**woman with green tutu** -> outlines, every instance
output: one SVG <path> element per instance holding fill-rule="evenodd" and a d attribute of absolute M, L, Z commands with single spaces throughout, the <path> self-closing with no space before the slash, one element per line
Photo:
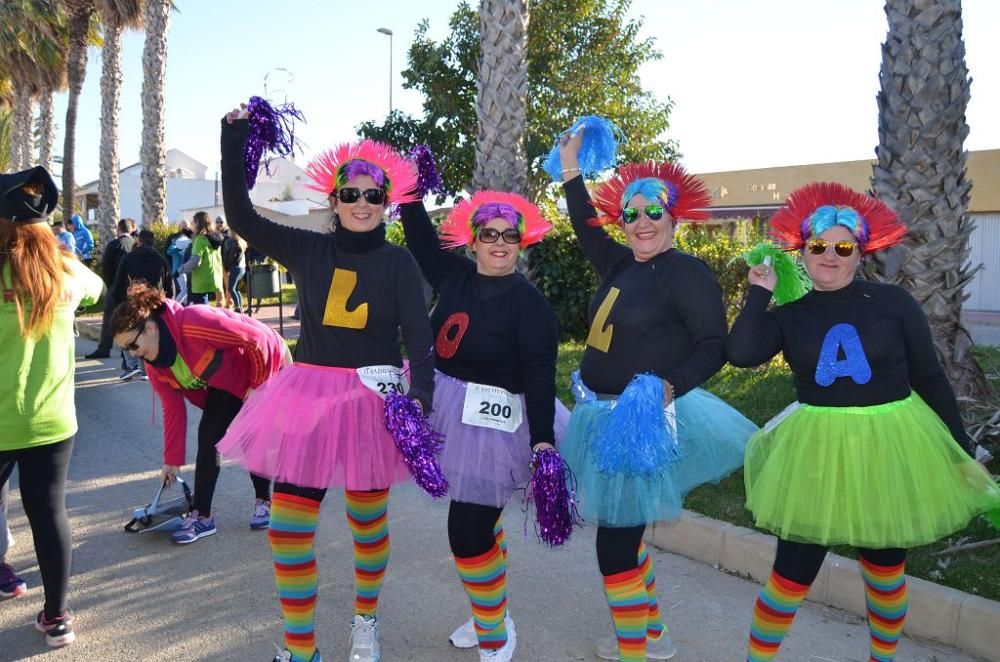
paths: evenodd
<path fill-rule="evenodd" d="M 972 444 L 964 428 L 954 393 L 937 359 L 928 322 L 917 300 L 898 286 L 855 279 L 861 257 L 900 243 L 906 228 L 886 204 L 837 184 L 816 182 L 795 191 L 770 221 L 773 235 L 786 251 L 800 250 L 814 288 L 797 300 L 767 309 L 776 285 L 775 267 L 763 263 L 750 269 L 748 299 L 726 342 L 729 362 L 739 367 L 759 366 L 782 352 L 793 373 L 799 406 L 768 424 L 747 443 L 745 469 L 747 504 L 759 527 L 774 532 L 780 538 L 772 572 L 754 607 L 747 660 L 760 662 L 773 659 L 831 544 L 858 547 L 870 629 L 870 661 L 893 660 L 907 609 L 905 570 L 906 549 L 932 542 L 965 526 L 976 515 L 1000 507 L 1000 490 L 982 466 L 970 457 Z"/>

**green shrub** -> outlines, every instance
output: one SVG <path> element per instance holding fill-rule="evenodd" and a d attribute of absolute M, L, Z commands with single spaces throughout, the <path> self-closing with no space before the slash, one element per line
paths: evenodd
<path fill-rule="evenodd" d="M 174 234 L 178 229 L 176 225 L 161 223 L 144 225 L 142 229 L 147 229 L 153 232 L 155 236 L 154 248 L 165 255 L 167 239 L 170 235 Z"/>
<path fill-rule="evenodd" d="M 731 322 L 739 312 L 748 287 L 746 264 L 741 260 L 735 259 L 759 241 L 759 235 L 748 227 L 704 226 L 684 224 L 679 227 L 675 237 L 675 245 L 678 249 L 698 257 L 706 263 L 716 276 L 722 289 L 728 318 Z M 736 229 L 735 235 L 747 236 L 746 240 L 738 239 L 727 232 L 728 229 Z M 735 223 L 747 223 L 742 220 Z"/>
<path fill-rule="evenodd" d="M 587 309 L 598 284 L 597 276 L 578 245 L 575 234 L 567 219 L 560 217 L 555 220 L 553 229 L 544 239 L 529 250 L 527 255 L 529 275 L 534 283 L 551 304 L 558 321 L 562 340 L 580 340 L 586 337 L 588 326 Z"/>

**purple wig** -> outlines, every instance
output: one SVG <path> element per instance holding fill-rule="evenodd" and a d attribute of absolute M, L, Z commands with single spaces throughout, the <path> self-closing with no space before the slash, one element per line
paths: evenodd
<path fill-rule="evenodd" d="M 376 185 L 384 191 L 387 191 L 390 183 L 385 173 L 377 166 L 367 161 L 359 159 L 353 159 L 342 164 L 337 170 L 336 181 L 337 189 L 344 187 L 352 180 L 362 175 L 366 175 L 372 178 Z"/>
<path fill-rule="evenodd" d="M 508 222 L 512 228 L 516 228 L 519 232 L 523 232 L 524 218 L 513 206 L 505 203 L 491 202 L 483 204 L 477 208 L 472 217 L 471 224 L 474 231 L 478 232 L 478 228 L 484 225 L 492 219 L 499 218 Z"/>

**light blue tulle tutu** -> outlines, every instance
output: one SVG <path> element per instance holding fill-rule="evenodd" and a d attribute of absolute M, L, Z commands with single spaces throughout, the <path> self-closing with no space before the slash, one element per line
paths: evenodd
<path fill-rule="evenodd" d="M 750 436 L 758 430 L 757 426 L 723 400 L 700 388 L 689 392 L 676 400 L 677 442 L 665 431 L 662 437 L 665 443 L 676 443 L 676 449 L 657 471 L 636 472 L 628 470 L 628 464 L 616 471 L 601 470 L 607 466 L 605 449 L 596 447 L 609 441 L 604 432 L 610 423 L 618 401 L 599 399 L 579 381 L 578 373 L 574 373 L 573 393 L 577 401 L 572 413 L 566 435 L 559 446 L 559 451 L 576 476 L 580 512 L 588 524 L 622 527 L 675 519 L 680 515 L 684 498 L 689 491 L 702 484 L 719 481 L 743 465 L 745 444 Z"/>

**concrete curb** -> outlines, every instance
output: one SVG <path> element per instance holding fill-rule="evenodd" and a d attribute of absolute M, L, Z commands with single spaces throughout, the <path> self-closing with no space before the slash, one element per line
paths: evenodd
<path fill-rule="evenodd" d="M 908 577 L 909 609 L 903 631 L 910 636 L 938 641 L 993 661 L 1000 661 L 1000 603 L 916 578 Z M 646 529 L 646 540 L 661 549 L 712 565 L 763 584 L 769 576 L 778 539 L 773 536 L 713 519 L 685 510 L 683 516 L 675 522 L 656 522 Z M 808 596 L 809 600 L 866 616 L 863 582 L 856 561 L 829 553 Z"/>

